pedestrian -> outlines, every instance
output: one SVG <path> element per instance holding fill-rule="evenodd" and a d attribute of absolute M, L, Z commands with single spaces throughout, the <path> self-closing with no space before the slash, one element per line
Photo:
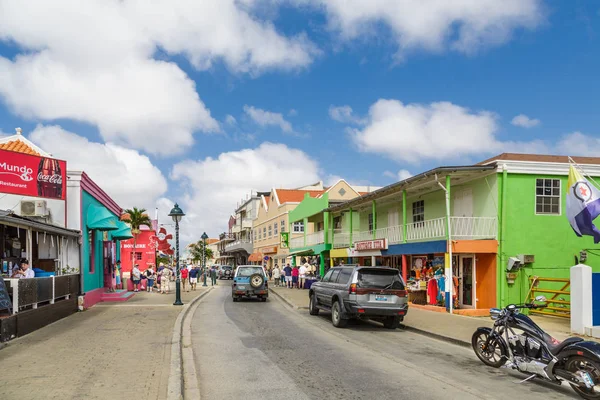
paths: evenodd
<path fill-rule="evenodd" d="M 286 286 L 289 288 L 293 287 L 292 286 L 292 269 L 288 263 L 284 269 L 285 274 L 285 278 Z"/>
<path fill-rule="evenodd" d="M 197 266 L 192 266 L 192 268 L 189 272 L 190 287 L 194 292 L 196 289 L 196 288 L 198 277 L 199 270 Z"/>
<path fill-rule="evenodd" d="M 297 266 L 294 266 L 292 269 L 292 287 L 299 288 L 298 286 L 299 270 Z"/>
<path fill-rule="evenodd" d="M 161 276 L 161 287 L 160 294 L 164 293 L 168 294 L 169 293 L 170 285 L 170 281 L 172 274 L 172 272 L 170 268 L 166 267 L 162 269 Z"/>
<path fill-rule="evenodd" d="M 285 273 L 283 265 L 280 272 L 280 286 L 284 286 L 285 284 Z"/>
<path fill-rule="evenodd" d="M 141 272 L 139 268 L 139 264 L 135 264 L 133 269 L 132 272 L 132 278 L 134 286 L 134 292 L 139 292 L 139 288 L 141 277 Z"/>
<path fill-rule="evenodd" d="M 187 287 L 187 284 L 189 272 L 186 265 L 180 272 L 181 272 L 181 279 L 183 290 L 189 292 L 189 287 Z"/>
<path fill-rule="evenodd" d="M 115 275 L 115 285 L 117 289 L 122 289 L 121 272 L 121 264 L 120 260 L 117 260 L 116 262 L 114 271 Z"/>
<path fill-rule="evenodd" d="M 213 286 L 217 284 L 216 278 L 217 276 L 216 267 L 214 266 L 210 269 L 211 285 Z"/>
<path fill-rule="evenodd" d="M 280 271 L 278 266 L 277 263 L 272 271 L 273 280 L 276 287 L 279 287 L 280 283 Z"/>
<path fill-rule="evenodd" d="M 299 268 L 299 288 L 303 289 L 304 288 L 304 284 L 308 270 L 307 265 L 309 265 L 310 264 L 306 263 Z"/>
<path fill-rule="evenodd" d="M 150 293 L 153 292 L 155 279 L 155 273 L 152 265 L 150 265 L 146 271 L 147 283 L 146 291 Z"/>

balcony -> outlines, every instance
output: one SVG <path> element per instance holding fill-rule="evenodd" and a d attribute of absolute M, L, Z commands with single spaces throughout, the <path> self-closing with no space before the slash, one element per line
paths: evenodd
<path fill-rule="evenodd" d="M 333 248 L 345 248 L 349 246 L 350 238 L 350 233 L 348 232 L 344 232 L 340 230 L 336 230 L 334 231 L 333 240 Z"/>
<path fill-rule="evenodd" d="M 231 241 L 235 240 L 235 238 L 233 234 L 231 233 L 221 233 L 219 236 L 219 240 L 222 241 Z"/>
<path fill-rule="evenodd" d="M 248 239 L 240 239 L 229 243 L 225 245 L 225 250 L 228 252 L 234 252 L 245 251 L 249 254 L 251 254 L 253 249 L 253 244 L 252 240 Z"/>
<path fill-rule="evenodd" d="M 251 229 L 252 227 L 253 220 L 249 218 L 246 218 L 242 220 L 242 224 L 241 225 L 242 229 Z"/>
<path fill-rule="evenodd" d="M 294 248 L 300 248 L 305 247 L 304 242 L 304 236 L 299 236 L 301 237 L 298 237 L 290 239 L 289 243 L 289 247 L 293 249 Z"/>
<path fill-rule="evenodd" d="M 304 240 L 304 236 L 297 237 L 290 240 L 290 248 L 294 249 L 295 248 L 300 248 L 304 247 L 313 246 L 325 243 L 324 236 L 325 231 L 319 231 L 306 235 L 306 245 Z"/>

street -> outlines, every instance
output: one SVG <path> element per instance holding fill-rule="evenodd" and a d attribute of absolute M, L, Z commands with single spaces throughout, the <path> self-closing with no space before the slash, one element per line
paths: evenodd
<path fill-rule="evenodd" d="M 233 304 L 230 295 L 230 281 L 219 281 L 219 286 L 205 298 L 195 313 L 192 324 L 192 340 L 200 389 L 203 399 L 323 399 L 413 399 L 417 398 L 440 399 L 498 399 L 503 398 L 552 399 L 578 398 L 569 387 L 552 385 L 538 381 L 516 384 L 527 376 L 505 369 L 496 370 L 486 367 L 477 359 L 472 350 L 403 330 L 389 331 L 374 322 L 352 322 L 347 329 L 337 329 L 332 326 L 328 312 L 316 317 L 305 311 L 294 311 L 271 293 L 266 304 L 252 299 Z"/>

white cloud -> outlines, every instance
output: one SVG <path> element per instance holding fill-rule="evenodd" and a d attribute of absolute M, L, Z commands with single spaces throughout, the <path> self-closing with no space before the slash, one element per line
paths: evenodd
<path fill-rule="evenodd" d="M 462 0 L 444 1 L 394 0 L 290 0 L 294 3 L 318 5 L 327 14 L 330 28 L 340 33 L 342 40 L 353 40 L 371 36 L 380 36 L 384 25 L 389 30 L 398 46 L 398 57 L 402 57 L 408 50 L 423 49 L 429 51 L 442 51 L 447 47 L 463 53 L 472 53 L 483 47 L 497 45 L 508 41 L 514 31 L 521 28 L 532 29 L 538 26 L 542 21 L 544 13 L 541 0 Z"/>
<path fill-rule="evenodd" d="M 35 130 L 30 133 L 29 138 L 41 148 L 60 159 L 67 160 L 67 169 L 84 171 L 123 208 L 138 207 L 143 207 L 153 211 L 155 201 L 167 191 L 167 181 L 159 169 L 153 165 L 149 158 L 135 150 L 129 149 L 110 143 L 103 144 L 90 141 L 86 138 L 65 130 L 58 126 L 46 126 L 38 125 Z"/>
<path fill-rule="evenodd" d="M 288 116 L 296 116 L 298 115 L 298 111 L 295 109 L 290 109 L 288 113 Z"/>
<path fill-rule="evenodd" d="M 228 114 L 225 119 L 225 121 L 228 125 L 232 125 L 230 126 L 236 125 L 237 121 L 233 116 Z"/>
<path fill-rule="evenodd" d="M 294 132 L 291 123 L 286 120 L 281 113 L 275 113 L 251 106 L 245 105 L 244 107 L 244 111 L 254 122 L 263 127 L 268 126 L 279 126 L 282 131 L 288 133 Z"/>
<path fill-rule="evenodd" d="M 390 171 L 384 171 L 383 174 L 385 176 L 393 179 L 398 181 L 402 181 L 407 179 L 413 176 L 413 174 L 409 171 L 405 169 L 401 169 L 396 173 L 394 173 Z"/>
<path fill-rule="evenodd" d="M 564 135 L 556 144 L 556 154 L 576 156 L 600 157 L 600 137 L 597 135 L 593 136 L 589 136 L 577 131 Z"/>
<path fill-rule="evenodd" d="M 541 121 L 539 119 L 535 119 L 529 118 L 527 115 L 521 114 L 516 116 L 511 121 L 512 125 L 528 128 L 534 127 L 540 124 Z"/>
<path fill-rule="evenodd" d="M 351 107 L 347 105 L 341 106 L 335 106 L 331 105 L 329 109 L 329 114 L 330 118 L 336 121 L 344 123 L 360 124 L 364 124 L 366 122 L 365 120 L 355 116 Z"/>
<path fill-rule="evenodd" d="M 499 146 L 494 135 L 497 129 L 496 118 L 493 113 L 485 111 L 474 113 L 467 109 L 448 102 L 438 102 L 427 105 L 417 104 L 404 104 L 397 100 L 388 100 L 380 99 L 370 107 L 368 124 L 362 129 L 350 129 L 351 136 L 360 151 L 382 154 L 396 161 L 416 162 L 422 159 L 433 159 L 440 160 L 481 153 L 493 152 Z"/>
<path fill-rule="evenodd" d="M 164 54 L 185 56 L 198 70 L 211 68 L 213 62 L 223 62 L 232 72 L 257 74 L 270 69 L 288 70 L 306 67 L 319 52 L 304 34 L 288 37 L 276 31 L 272 23 L 251 14 L 234 0 L 178 1 L 156 0 L 150 6 L 142 0 L 73 2 L 69 0 L 17 2 L 0 0 L 0 40 L 16 42 L 22 51 L 14 59 L 0 58 L 0 95 L 13 111 L 25 117 L 45 120 L 72 119 L 96 125 L 105 140 L 128 145 L 158 154 L 173 154 L 186 149 L 193 143 L 193 133 L 197 131 L 213 132 L 219 130 L 219 125 L 199 97 L 194 83 L 175 63 L 164 61 Z"/>
<path fill-rule="evenodd" d="M 318 181 L 320 176 L 318 163 L 304 152 L 290 148 L 283 144 L 276 144 L 266 142 L 256 148 L 222 153 L 216 158 L 209 157 L 201 160 L 186 160 L 174 165 L 171 178 L 179 182 L 186 193 L 185 198 L 179 199 L 179 203 L 187 214 L 185 218 L 187 224 L 182 234 L 187 241 L 197 240 L 205 230 L 212 237 L 225 230 L 228 219 L 239 200 L 249 194 L 251 190 L 268 191 L 273 187 L 298 187 Z"/>

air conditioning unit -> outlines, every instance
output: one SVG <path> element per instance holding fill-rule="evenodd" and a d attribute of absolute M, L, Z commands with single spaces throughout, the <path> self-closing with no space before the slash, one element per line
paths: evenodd
<path fill-rule="evenodd" d="M 47 204 L 45 200 L 28 200 L 24 201 L 21 201 L 21 216 L 31 216 L 44 217 L 48 215 Z"/>
<path fill-rule="evenodd" d="M 522 264 L 527 264 L 534 263 L 535 261 L 535 256 L 533 255 L 518 254 L 517 257 L 521 263 Z"/>

